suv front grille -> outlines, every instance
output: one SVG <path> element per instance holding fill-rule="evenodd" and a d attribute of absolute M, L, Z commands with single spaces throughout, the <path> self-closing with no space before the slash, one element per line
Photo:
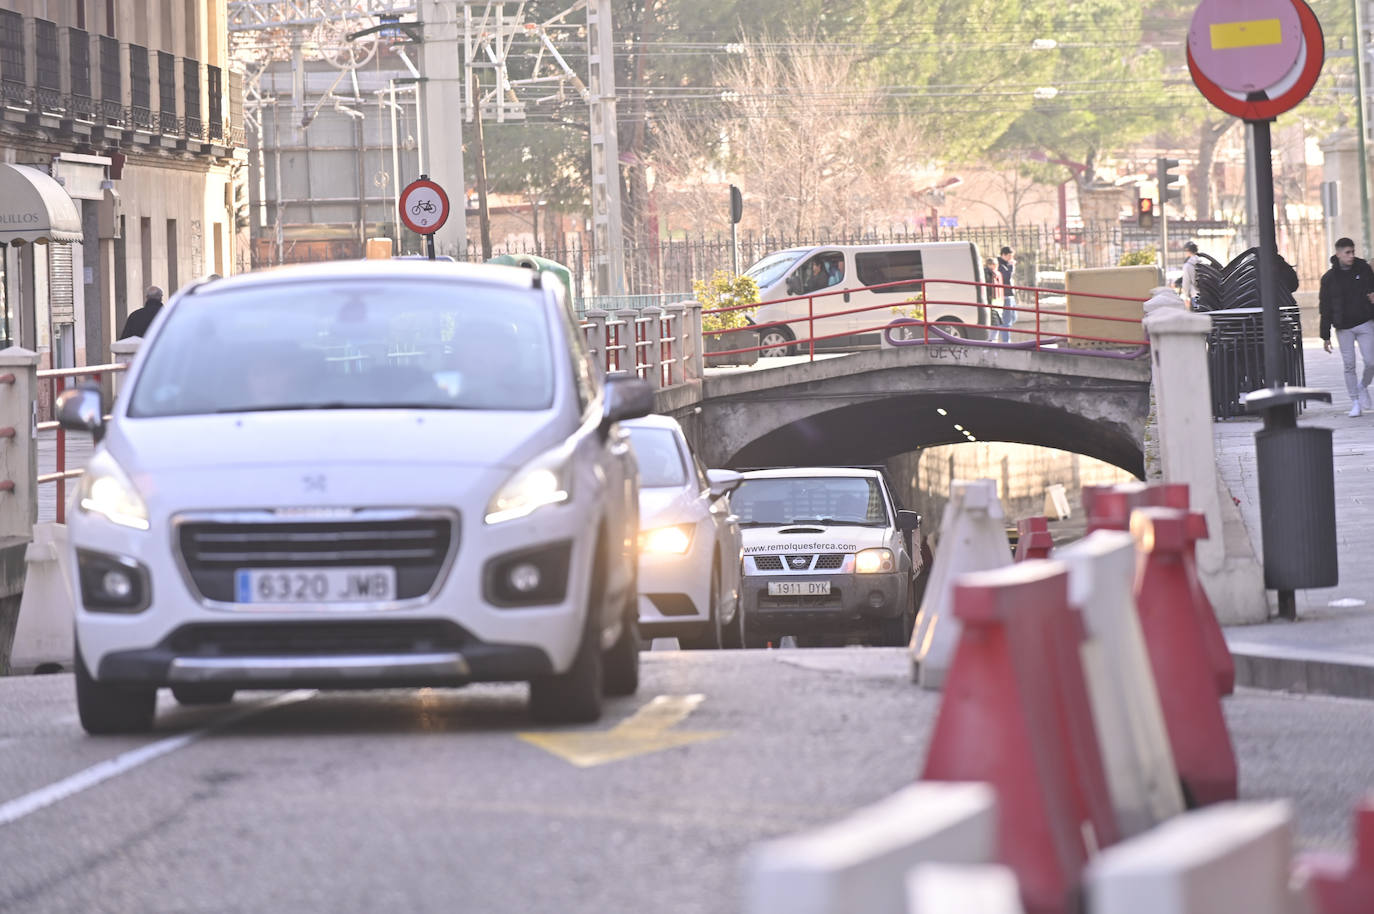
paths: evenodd
<path fill-rule="evenodd" d="M 180 524 L 177 544 L 190 578 L 203 597 L 214 601 L 233 602 L 235 598 L 235 571 L 247 568 L 291 568 L 389 566 L 396 568 L 398 601 L 422 597 L 432 589 L 455 541 L 455 522 L 447 518 L 417 517 L 400 519 L 335 521 L 251 521 L 245 522 L 191 521 Z"/>
<path fill-rule="evenodd" d="M 823 554 L 818 556 L 814 566 L 816 570 L 835 570 L 842 567 L 845 559 L 845 554 Z"/>
<path fill-rule="evenodd" d="M 760 571 L 782 571 L 783 565 L 781 558 L 775 555 L 756 555 L 753 558 L 756 569 Z"/>

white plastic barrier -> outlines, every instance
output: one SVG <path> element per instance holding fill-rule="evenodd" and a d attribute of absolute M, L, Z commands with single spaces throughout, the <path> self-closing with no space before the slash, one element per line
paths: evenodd
<path fill-rule="evenodd" d="M 26 550 L 27 570 L 10 659 L 10 668 L 12 673 L 29 673 L 41 666 L 56 664 L 67 670 L 72 668 L 74 653 L 73 629 L 75 598 L 72 590 L 66 525 L 45 522 L 33 525 L 33 538 Z"/>
<path fill-rule="evenodd" d="M 989 785 L 980 783 L 918 782 L 835 823 L 805 833 L 769 841 L 753 849 L 745 860 L 745 914 L 906 914 L 907 874 L 918 862 L 989 863 L 994 857 L 996 844 L 995 793 Z"/>
<path fill-rule="evenodd" d="M 953 481 L 951 495 L 943 513 L 934 563 L 910 644 L 913 680 L 926 689 L 941 689 L 958 641 L 961 626 L 954 616 L 952 595 L 955 579 L 966 572 L 990 570 L 1012 563 L 1011 549 L 1005 526 L 1005 515 L 998 499 L 996 481 L 991 479 Z"/>
<path fill-rule="evenodd" d="M 1291 809 L 1286 801 L 1259 803 L 1223 803 L 1181 815 L 1141 835 L 1105 850 L 1090 864 L 1085 875 L 1090 914 L 1215 914 L 1232 911 L 1247 914 L 1292 914 L 1294 900 L 1288 884 L 1292 853 Z"/>
<path fill-rule="evenodd" d="M 1008 867 L 996 864 L 975 865 L 959 864 L 924 863 L 915 867 L 907 876 L 908 899 L 907 914 L 1024 914 L 1014 872 Z"/>
<path fill-rule="evenodd" d="M 1081 611 L 1089 637 L 1082 651 L 1094 719 L 1114 810 L 1123 838 L 1138 834 L 1184 811 L 1184 802 L 1155 682 L 1133 595 L 1136 555 L 1131 533 L 1103 530 L 1055 551 L 1055 558 L 1068 566 L 1070 573 L 1070 602 Z"/>

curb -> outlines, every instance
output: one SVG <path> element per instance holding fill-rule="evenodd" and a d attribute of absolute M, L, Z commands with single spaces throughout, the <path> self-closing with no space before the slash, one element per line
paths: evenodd
<path fill-rule="evenodd" d="M 1229 646 L 1235 663 L 1236 685 L 1260 689 L 1361 699 L 1374 699 L 1374 658 L 1331 652 L 1304 651 L 1287 648 L 1274 648 L 1263 644 L 1232 642 Z"/>

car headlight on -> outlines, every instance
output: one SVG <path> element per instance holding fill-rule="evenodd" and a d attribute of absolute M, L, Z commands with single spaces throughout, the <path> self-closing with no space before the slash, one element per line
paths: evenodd
<path fill-rule="evenodd" d="M 571 496 L 570 450 L 561 449 L 541 455 L 528 463 L 509 478 L 490 500 L 486 510 L 485 524 L 493 525 L 524 517 L 541 508 L 566 502 Z"/>
<path fill-rule="evenodd" d="M 78 492 L 78 505 L 83 512 L 99 515 L 113 523 L 138 530 L 149 530 L 148 512 L 144 501 L 127 474 L 108 452 L 102 451 L 92 457 L 81 480 Z"/>
<path fill-rule="evenodd" d="M 686 524 L 658 528 L 640 533 L 640 547 L 643 552 L 684 555 L 690 548 L 694 525 Z"/>
<path fill-rule="evenodd" d="M 893 555 L 890 549 L 884 548 L 872 548 L 863 550 L 857 553 L 855 561 L 855 572 L 860 574 L 887 573 L 896 570 Z"/>

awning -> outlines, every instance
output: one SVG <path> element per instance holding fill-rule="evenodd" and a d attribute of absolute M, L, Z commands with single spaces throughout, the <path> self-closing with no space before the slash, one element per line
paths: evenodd
<path fill-rule="evenodd" d="M 0 163 L 0 244 L 19 242 L 80 242 L 83 236 L 80 216 L 76 205 L 57 181 L 41 170 L 29 166 Z"/>

